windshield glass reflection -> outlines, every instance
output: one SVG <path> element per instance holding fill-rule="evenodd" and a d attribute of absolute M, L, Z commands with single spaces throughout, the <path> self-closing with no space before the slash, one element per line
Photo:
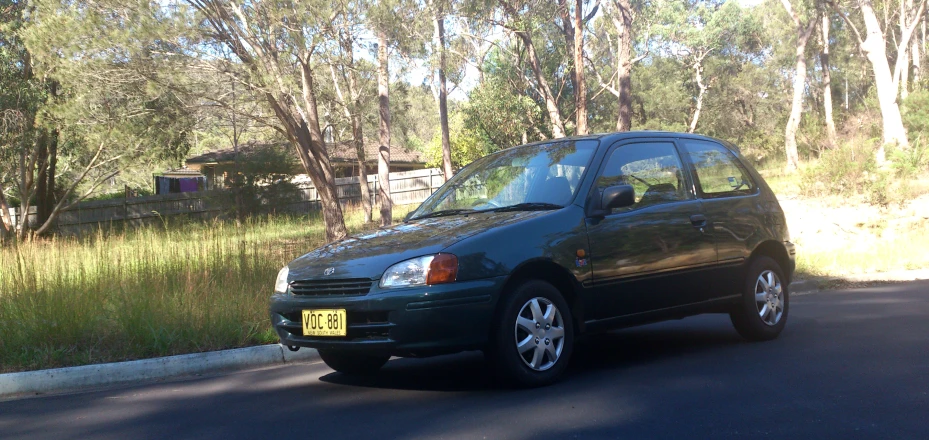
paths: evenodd
<path fill-rule="evenodd" d="M 516 147 L 479 159 L 459 172 L 428 199 L 411 215 L 412 219 L 435 216 L 505 209 L 552 209 L 564 206 L 572 199 L 599 141 L 595 140 L 572 140 Z"/>

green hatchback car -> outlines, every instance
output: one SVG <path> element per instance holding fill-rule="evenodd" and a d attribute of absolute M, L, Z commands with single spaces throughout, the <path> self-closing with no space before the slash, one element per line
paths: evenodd
<path fill-rule="evenodd" d="M 270 303 L 271 321 L 283 344 L 293 349 L 314 347 L 328 366 L 346 374 L 370 374 L 384 365 L 391 356 L 418 357 L 481 349 L 503 377 L 519 386 L 539 386 L 555 382 L 565 370 L 577 338 L 584 334 L 706 313 L 727 313 L 739 334 L 752 341 L 776 338 L 786 325 L 789 308 L 788 286 L 795 268 L 795 246 L 790 242 L 784 214 L 770 188 L 732 144 L 704 136 L 659 132 L 630 132 L 569 138 L 518 146 L 481 158 L 461 170 L 399 224 L 330 243 L 296 259 L 280 271 Z"/>

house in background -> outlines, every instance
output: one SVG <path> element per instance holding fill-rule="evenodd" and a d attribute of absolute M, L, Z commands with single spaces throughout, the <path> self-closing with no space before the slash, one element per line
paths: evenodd
<path fill-rule="evenodd" d="M 153 194 L 164 194 L 203 191 L 207 189 L 207 179 L 200 171 L 186 168 L 179 168 L 181 169 L 169 170 L 162 173 L 153 175 Z"/>
<path fill-rule="evenodd" d="M 204 175 L 207 189 L 216 189 L 224 187 L 226 178 L 233 171 L 236 153 L 232 147 L 207 152 L 186 159 L 186 169 Z M 349 142 L 327 143 L 331 163 L 335 178 L 357 176 L 358 170 L 356 153 L 354 148 Z M 393 146 L 391 150 L 390 172 L 417 170 L 426 168 L 426 159 L 421 152 Z M 248 160 L 249 155 L 260 149 L 267 148 L 278 148 L 289 154 L 294 154 L 290 144 L 261 144 L 253 143 L 238 147 L 239 160 Z M 377 174 L 377 160 L 378 144 L 374 141 L 365 143 L 365 166 L 369 175 Z M 297 183 L 310 181 L 298 164 L 293 174 Z"/>

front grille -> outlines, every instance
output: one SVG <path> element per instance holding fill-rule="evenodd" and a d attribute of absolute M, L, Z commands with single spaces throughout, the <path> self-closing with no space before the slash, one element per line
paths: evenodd
<path fill-rule="evenodd" d="M 365 295 L 371 290 L 372 281 L 367 279 L 338 279 L 336 280 L 296 280 L 291 283 L 291 290 L 294 295 L 313 296 L 360 296 Z"/>

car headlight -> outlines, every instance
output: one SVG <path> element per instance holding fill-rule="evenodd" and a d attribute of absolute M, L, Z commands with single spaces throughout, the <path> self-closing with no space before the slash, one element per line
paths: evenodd
<path fill-rule="evenodd" d="M 279 272 L 276 279 L 275 284 L 275 293 L 286 293 L 288 288 L 288 283 L 289 267 L 285 265 Z"/>
<path fill-rule="evenodd" d="M 457 276 L 458 264 L 457 256 L 450 254 L 441 253 L 437 254 L 419 257 L 403 261 L 388 268 L 382 276 L 379 284 L 380 288 L 405 287 L 440 284 L 454 282 Z"/>

